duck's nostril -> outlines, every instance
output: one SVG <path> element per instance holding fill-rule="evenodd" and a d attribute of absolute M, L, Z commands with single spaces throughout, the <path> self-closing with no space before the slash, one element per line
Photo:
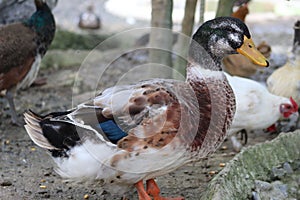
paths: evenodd
<path fill-rule="evenodd" d="M 267 64 L 266 67 L 269 67 L 269 63 L 270 62 L 266 61 Z"/>

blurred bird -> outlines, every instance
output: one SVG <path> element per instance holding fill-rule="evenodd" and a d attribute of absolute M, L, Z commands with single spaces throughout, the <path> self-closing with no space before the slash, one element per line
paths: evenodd
<path fill-rule="evenodd" d="M 249 77 L 254 74 L 256 73 L 258 66 L 244 57 L 238 54 L 232 54 L 234 55 L 229 55 L 224 58 L 223 61 L 224 70 L 230 74 L 232 75 L 244 77 Z M 243 21 L 244 23 L 246 16 L 247 16 L 249 12 L 248 5 L 247 3 L 242 3 L 239 7 L 235 12 L 233 12 L 231 16 L 239 19 Z M 267 58 L 269 58 L 271 52 L 271 48 L 267 43 L 263 41 L 257 47 L 258 50 Z M 245 1 L 242 1 L 239 3 L 243 2 Z"/>
<path fill-rule="evenodd" d="M 43 57 L 53 39 L 55 32 L 55 23 L 54 18 L 48 5 L 41 0 L 35 0 L 36 12 L 28 19 L 23 22 L 10 24 L 0 27 L 0 91 L 6 90 L 5 96 L 8 101 L 10 108 L 10 112 L 13 124 L 22 124 L 18 120 L 13 99 L 15 90 L 16 90 L 30 86 L 37 76 L 42 56 Z"/>
<path fill-rule="evenodd" d="M 292 96 L 299 105 L 300 103 L 300 22 L 299 20 L 295 23 L 294 28 L 294 38 L 292 51 L 286 64 L 280 68 L 274 71 L 267 80 L 267 86 L 269 91 L 274 94 L 283 96 L 287 97 L 288 96 Z M 298 120 L 298 127 L 300 127 L 300 117 Z M 299 112 L 300 114 L 300 110 L 299 108 Z"/>
<path fill-rule="evenodd" d="M 83 29 L 97 29 L 101 28 L 101 21 L 99 17 L 94 13 L 94 7 L 93 5 L 89 5 L 87 8 L 87 9 L 88 10 L 81 14 L 80 15 L 78 26 Z"/>
<path fill-rule="evenodd" d="M 241 131 L 245 134 L 251 130 L 257 130 L 269 128 L 269 127 L 276 128 L 274 125 L 280 118 L 287 118 L 298 111 L 298 106 L 292 97 L 289 99 L 285 97 L 275 95 L 268 92 L 267 88 L 261 84 L 255 81 L 249 79 L 236 76 L 232 76 L 226 73 L 225 74 L 232 88 L 236 98 L 236 112 L 231 126 L 229 130 L 228 135 L 232 142 L 234 150 L 238 152 L 242 147 L 241 143 L 237 140 L 235 134 Z"/>
<path fill-rule="evenodd" d="M 246 3 L 241 5 L 240 5 L 238 9 L 234 12 L 233 12 L 231 16 L 239 19 L 243 21 L 244 23 L 245 21 L 246 16 L 249 14 L 248 4 Z"/>
<path fill-rule="evenodd" d="M 234 3 L 234 7 L 240 7 L 245 4 L 247 4 L 252 0 L 236 0 Z"/>

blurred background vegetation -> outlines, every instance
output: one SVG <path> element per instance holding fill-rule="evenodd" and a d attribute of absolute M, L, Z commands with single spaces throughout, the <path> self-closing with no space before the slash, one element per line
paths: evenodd
<path fill-rule="evenodd" d="M 249 3 L 250 16 L 246 19 L 260 21 L 274 19 L 277 17 L 296 16 L 300 16 L 300 1 L 294 0 L 222 0 L 188 0 L 184 1 L 178 0 L 129 0 L 125 1 L 115 0 L 46 0 L 52 9 L 56 20 L 57 28 L 55 37 L 50 47 L 50 51 L 43 61 L 43 66 L 49 66 L 51 61 L 56 61 L 61 59 L 50 58 L 51 54 L 51 50 L 60 50 L 62 55 L 64 50 L 70 50 L 66 54 L 68 57 L 71 49 L 75 51 L 91 50 L 111 36 L 123 31 L 139 27 L 158 27 L 167 28 L 184 34 L 190 36 L 197 27 L 204 21 L 214 18 L 216 16 L 230 16 L 234 10 L 234 6 Z M 0 23 L 5 24 L 20 20 L 34 11 L 34 7 L 33 0 L 0 0 Z M 159 33 L 152 33 L 143 44 L 158 42 L 161 48 L 169 49 L 176 48 L 182 51 L 186 51 L 187 41 L 178 40 L 177 46 L 173 46 L 173 41 L 170 36 L 165 36 L 165 40 L 157 41 Z M 164 63 L 169 66 L 173 66 L 183 74 L 185 65 L 184 60 L 180 59 L 170 62 L 170 55 L 152 52 L 150 52 L 149 59 L 154 62 Z M 108 50 L 128 45 L 133 46 L 141 36 L 132 35 L 132 37 L 125 40 L 117 41 L 112 41 L 101 46 L 100 51 Z M 87 15 L 93 16 L 99 19 L 99 24 L 93 28 L 80 25 L 82 17 Z M 65 58 L 71 61 L 77 60 L 77 58 Z M 15 9 L 19 12 L 10 12 Z"/>

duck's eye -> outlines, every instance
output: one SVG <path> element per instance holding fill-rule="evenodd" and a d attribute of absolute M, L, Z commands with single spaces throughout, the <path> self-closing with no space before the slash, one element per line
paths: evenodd
<path fill-rule="evenodd" d="M 247 46 L 250 48 L 252 48 L 252 45 L 250 44 Z"/>

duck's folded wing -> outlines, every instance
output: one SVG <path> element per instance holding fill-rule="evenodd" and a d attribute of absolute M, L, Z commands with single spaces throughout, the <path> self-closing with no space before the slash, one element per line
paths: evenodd
<path fill-rule="evenodd" d="M 111 87 L 105 90 L 93 99 L 78 106 L 72 110 L 59 113 L 51 113 L 45 116 L 39 116 L 31 112 L 25 113 L 26 129 L 33 141 L 38 145 L 51 151 L 54 157 L 69 157 L 72 150 L 82 147 L 89 150 L 90 154 L 113 168 L 115 167 L 122 171 L 131 170 L 137 170 L 134 165 L 139 165 L 138 171 L 154 171 L 164 166 L 169 166 L 173 168 L 179 167 L 173 163 L 183 156 L 184 152 L 181 148 L 188 148 L 188 145 L 192 143 L 196 134 L 199 123 L 198 102 L 193 91 L 188 84 L 184 82 L 163 80 L 152 80 L 132 85 Z M 159 167 L 152 161 L 160 161 Z M 88 144 L 93 144 L 91 148 L 87 148 Z M 133 161 L 126 159 L 129 155 Z M 104 153 L 102 148 L 107 149 Z"/>
<path fill-rule="evenodd" d="M 134 85 L 116 86 L 107 89 L 90 101 L 79 105 L 75 110 L 67 115 L 70 120 L 85 126 L 90 126 L 100 132 L 102 132 L 105 138 L 110 140 L 114 143 L 116 143 L 128 134 L 132 134 L 136 137 L 148 138 L 149 137 L 156 133 L 163 132 L 177 132 L 180 125 L 182 105 L 190 109 L 194 108 L 194 113 L 196 109 L 195 109 L 198 105 L 196 99 L 190 101 L 194 94 L 189 85 L 184 82 L 169 80 L 162 80 L 158 79 L 156 80 L 146 81 L 140 82 Z"/>
<path fill-rule="evenodd" d="M 17 23 L 9 25 L 0 28 L 0 58 L 1 62 L 0 67 L 0 73 L 6 73 L 13 68 L 20 67 L 26 63 L 26 60 L 34 57 L 36 53 L 37 47 L 35 39 L 36 35 L 32 30 L 25 26 L 20 23 Z"/>
<path fill-rule="evenodd" d="M 26 27 L 21 24 L 12 24 L 4 27 L 0 27 L 0 90 L 12 88 L 26 76 L 32 65 L 35 60 L 35 56 L 37 52 L 37 47 L 34 39 L 36 35 L 33 31 Z"/>
<path fill-rule="evenodd" d="M 26 129 L 32 140 L 38 145 L 49 150 L 58 165 L 57 172 L 65 178 L 76 178 L 84 176 L 93 177 L 117 180 L 126 179 L 136 182 L 141 179 L 141 174 L 150 178 L 160 174 L 164 174 L 177 168 L 187 161 L 190 155 L 185 156 L 188 149 L 193 148 L 193 144 L 199 125 L 199 113 L 198 102 L 190 85 L 184 82 L 169 80 L 153 80 L 138 83 L 134 85 L 118 86 L 107 89 L 93 99 L 78 106 L 72 110 L 64 112 L 51 113 L 45 116 L 39 116 L 32 112 L 25 113 Z M 119 176 L 121 172 L 128 172 L 132 177 Z M 91 166 L 96 166 L 92 169 L 87 171 Z M 108 173 L 107 169 L 114 171 Z"/>

